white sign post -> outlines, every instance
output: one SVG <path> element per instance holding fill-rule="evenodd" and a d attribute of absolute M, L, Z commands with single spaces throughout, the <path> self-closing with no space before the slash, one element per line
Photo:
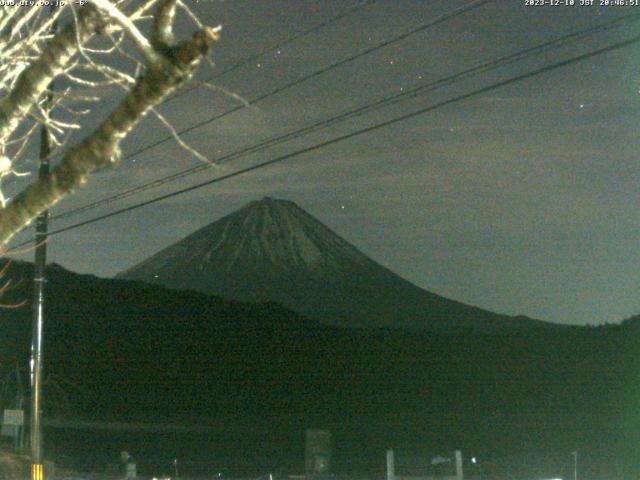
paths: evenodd
<path fill-rule="evenodd" d="M 19 428 L 24 425 L 24 410 L 6 409 L 5 408 L 4 413 L 2 426 L 0 434 L 3 436 L 14 437 L 18 436 Z"/>

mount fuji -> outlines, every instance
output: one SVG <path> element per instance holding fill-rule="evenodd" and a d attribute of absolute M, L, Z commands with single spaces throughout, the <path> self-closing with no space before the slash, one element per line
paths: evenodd
<path fill-rule="evenodd" d="M 197 231 L 120 274 L 116 278 L 142 281 L 176 289 L 193 290 L 241 301 L 272 301 L 311 318 L 342 327 L 374 327 L 450 331 L 470 329 L 485 332 L 558 326 L 521 316 L 513 317 L 494 313 L 445 298 L 417 287 L 371 259 L 293 202 L 267 197 L 253 202 Z"/>

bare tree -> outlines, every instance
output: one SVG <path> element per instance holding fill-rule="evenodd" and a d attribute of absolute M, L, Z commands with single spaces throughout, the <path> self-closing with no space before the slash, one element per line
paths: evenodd
<path fill-rule="evenodd" d="M 0 183 L 7 177 L 25 175 L 20 169 L 20 160 L 40 125 L 46 125 L 54 153 L 61 154 L 61 159 L 48 176 L 36 180 L 8 201 L 0 191 L 0 245 L 5 244 L 39 214 L 85 183 L 90 172 L 119 162 L 121 142 L 148 112 L 153 112 L 170 128 L 170 124 L 153 108 L 184 82 L 189 80 L 218 37 L 219 28 L 203 25 L 181 0 L 92 0 L 78 8 L 71 1 L 51 10 L 40 5 L 26 6 L 15 0 L 17 5 L 0 8 Z M 82 131 L 83 118 L 100 99 L 102 86 L 116 86 L 124 91 L 121 101 L 90 134 Z M 179 8 L 195 23 L 195 32 L 190 39 L 178 42 L 174 38 L 173 26 Z M 71 146 L 71 132 L 80 130 L 83 137 Z M 48 91 L 54 79 L 62 85 L 56 92 Z M 62 26 L 53 31 L 54 22 Z"/>

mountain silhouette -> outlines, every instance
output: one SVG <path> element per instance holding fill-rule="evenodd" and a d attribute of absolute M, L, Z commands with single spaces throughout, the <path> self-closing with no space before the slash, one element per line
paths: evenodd
<path fill-rule="evenodd" d="M 376 327 L 443 330 L 470 329 L 488 332 L 505 328 L 525 329 L 553 325 L 521 316 L 513 317 L 494 313 L 458 302 L 421 289 L 374 261 L 293 202 L 267 197 L 253 202 L 197 231 L 120 274 L 116 278 L 144 281 L 176 289 L 193 290 L 241 301 L 273 301 L 306 316 L 342 327 Z"/>
<path fill-rule="evenodd" d="M 45 296 L 45 419 L 58 419 L 209 426 L 212 431 L 179 433 L 91 431 L 73 428 L 47 427 L 47 450 L 57 462 L 110 462 L 125 447 L 142 458 L 141 471 L 151 472 L 164 463 L 177 445 L 208 472 L 218 469 L 252 477 L 279 466 L 301 472 L 303 435 L 306 428 L 330 429 L 336 444 L 335 472 L 375 472 L 389 444 L 401 451 L 414 445 L 434 454 L 458 448 L 485 457 L 532 451 L 570 452 L 578 445 L 585 458 L 604 463 L 614 450 L 633 469 L 639 428 L 633 413 L 637 411 L 638 334 L 640 323 L 632 318 L 620 326 L 548 328 L 525 330 L 506 329 L 489 335 L 470 330 L 434 331 L 340 328 L 309 320 L 274 303 L 240 303 L 193 291 L 171 289 L 142 282 L 79 275 L 52 263 L 48 269 Z M 6 379 L 0 399 L 7 409 L 15 403 L 10 373 L 22 365 L 22 379 L 28 380 L 33 264 L 12 262 L 3 279 L 12 283 L 1 299 L 7 305 L 27 304 L 19 308 L 0 308 L 0 378 Z M 583 480 L 602 477 L 588 474 L 583 461 Z"/>

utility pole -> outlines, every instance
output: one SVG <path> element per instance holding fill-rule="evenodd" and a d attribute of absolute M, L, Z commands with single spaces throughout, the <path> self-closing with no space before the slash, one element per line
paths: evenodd
<path fill-rule="evenodd" d="M 572 480 L 578 480 L 578 473 L 577 475 L 578 469 L 578 452 L 577 450 L 573 452 L 572 453 L 572 454 L 574 458 L 574 479 Z"/>
<path fill-rule="evenodd" d="M 34 271 L 34 285 L 32 337 L 30 367 L 31 377 L 31 411 L 30 434 L 31 464 L 31 480 L 45 480 L 42 447 L 42 385 L 43 381 L 42 368 L 43 327 L 44 319 L 44 301 L 46 277 L 46 264 L 48 221 L 48 211 L 46 210 L 37 217 L 36 224 Z M 39 157 L 40 161 L 38 176 L 42 179 L 48 176 L 50 169 L 50 136 L 48 127 L 45 123 L 41 128 Z M 53 81 L 49 86 L 49 91 L 43 107 L 47 114 L 52 101 Z M 53 23 L 51 30 L 55 32 L 57 24 Z M 51 11 L 56 8 L 52 6 Z"/>
<path fill-rule="evenodd" d="M 16 409 L 20 411 L 24 412 L 24 401 L 23 388 L 21 376 L 20 371 L 20 366 L 19 363 L 16 367 L 16 385 L 17 389 L 16 398 Z M 23 447 L 24 435 L 24 421 L 23 424 L 16 427 L 15 437 L 14 442 L 14 449 L 16 453 L 24 453 L 20 451 Z"/>
<path fill-rule="evenodd" d="M 42 407 L 42 356 L 44 309 L 44 300 L 46 277 L 45 269 L 46 265 L 46 247 L 48 228 L 48 211 L 44 211 L 36 220 L 33 311 L 31 356 L 31 421 L 30 426 L 31 468 L 31 480 L 44 480 L 42 446 L 42 427 L 41 423 Z M 39 178 L 47 177 L 50 168 L 49 157 L 50 149 L 48 128 L 43 124 L 41 131 L 40 144 L 40 157 Z"/>

